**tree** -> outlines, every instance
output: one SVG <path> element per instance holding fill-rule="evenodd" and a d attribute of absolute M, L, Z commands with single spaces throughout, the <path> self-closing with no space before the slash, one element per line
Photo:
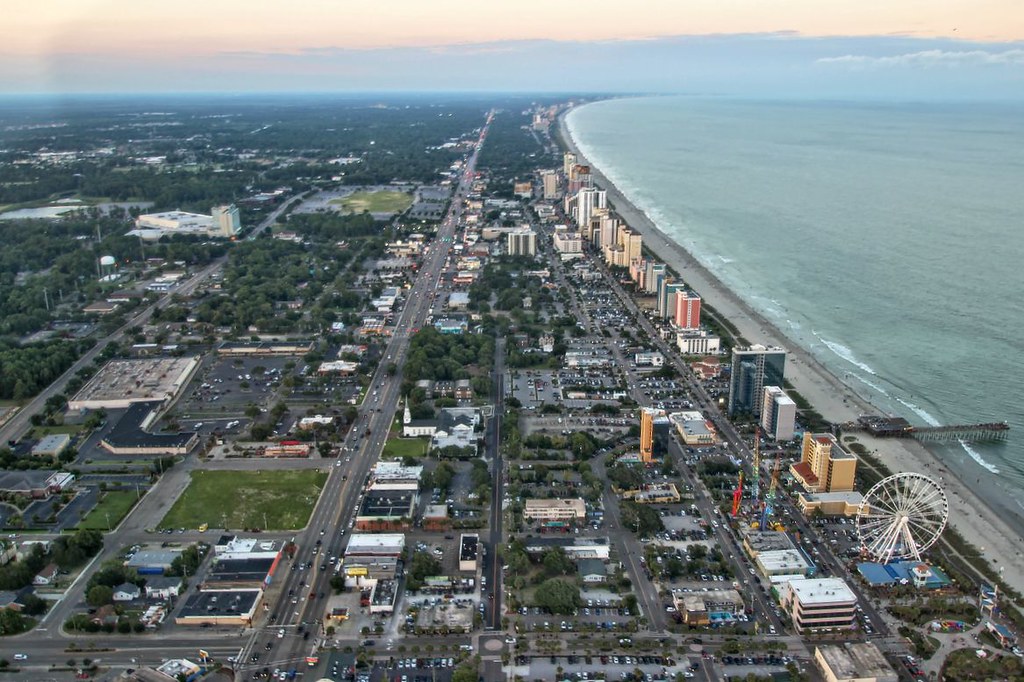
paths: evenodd
<path fill-rule="evenodd" d="M 549 609 L 552 613 L 570 615 L 582 604 L 579 588 L 576 583 L 565 579 L 553 578 L 545 581 L 538 587 L 535 593 L 535 602 L 537 606 Z"/>
<path fill-rule="evenodd" d="M 568 575 L 576 571 L 572 560 L 561 547 L 556 547 L 546 551 L 543 555 L 541 561 L 547 575 L 552 576 Z"/>
<path fill-rule="evenodd" d="M 471 665 L 471 664 L 468 662 L 461 664 L 454 670 L 451 678 L 452 682 L 477 682 L 478 678 L 478 668 Z"/>
<path fill-rule="evenodd" d="M 106 585 L 98 584 L 90 588 L 87 593 L 86 600 L 89 605 L 95 607 L 100 607 L 112 603 L 113 599 L 113 588 Z"/>

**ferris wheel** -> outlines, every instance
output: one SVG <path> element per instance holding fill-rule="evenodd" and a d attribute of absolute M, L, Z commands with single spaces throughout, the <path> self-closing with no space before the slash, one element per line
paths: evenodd
<path fill-rule="evenodd" d="M 948 501 L 941 487 L 929 477 L 915 473 L 900 473 L 885 478 L 874 485 L 865 495 L 857 516 L 858 535 L 862 549 L 874 560 L 884 564 L 898 560 L 920 560 L 922 552 L 936 542 L 946 525 L 948 518 Z"/>

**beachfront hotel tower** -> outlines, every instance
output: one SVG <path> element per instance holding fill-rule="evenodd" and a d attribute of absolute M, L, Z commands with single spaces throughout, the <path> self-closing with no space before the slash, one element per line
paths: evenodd
<path fill-rule="evenodd" d="M 784 371 L 787 352 L 780 347 L 768 347 L 756 344 L 746 348 L 733 348 L 728 411 L 729 416 L 742 413 L 747 413 L 759 418 L 762 410 L 763 390 L 766 385 L 784 386 Z"/>
<path fill-rule="evenodd" d="M 693 291 L 684 290 L 676 292 L 673 306 L 674 310 L 673 321 L 675 328 L 682 330 L 697 330 L 700 326 L 700 319 L 701 297 Z"/>
<path fill-rule="evenodd" d="M 805 431 L 803 439 L 801 460 L 790 467 L 790 472 L 806 491 L 816 493 L 851 492 L 854 488 L 857 459 L 854 455 L 844 450 L 832 434 L 824 433 L 813 434 Z"/>
<path fill-rule="evenodd" d="M 795 429 L 796 403 L 778 386 L 769 385 L 764 388 L 762 406 L 761 425 L 764 432 L 775 441 L 787 441 L 793 438 Z"/>

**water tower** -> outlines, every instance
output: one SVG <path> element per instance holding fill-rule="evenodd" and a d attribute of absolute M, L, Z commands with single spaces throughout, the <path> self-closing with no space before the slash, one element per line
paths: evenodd
<path fill-rule="evenodd" d="M 99 262 L 100 276 L 101 280 L 107 280 L 116 271 L 116 260 L 113 256 L 108 255 L 100 257 Z"/>

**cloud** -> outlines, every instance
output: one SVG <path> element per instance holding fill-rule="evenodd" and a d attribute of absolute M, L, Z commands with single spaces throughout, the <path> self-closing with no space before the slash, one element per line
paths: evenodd
<path fill-rule="evenodd" d="M 898 67 L 919 67 L 923 68 L 975 66 L 1024 66 L 1024 49 L 1013 49 L 996 52 L 980 50 L 955 51 L 951 50 L 932 49 L 890 56 L 848 55 L 833 57 L 826 57 L 815 60 L 818 64 L 846 66 L 855 69 Z"/>

